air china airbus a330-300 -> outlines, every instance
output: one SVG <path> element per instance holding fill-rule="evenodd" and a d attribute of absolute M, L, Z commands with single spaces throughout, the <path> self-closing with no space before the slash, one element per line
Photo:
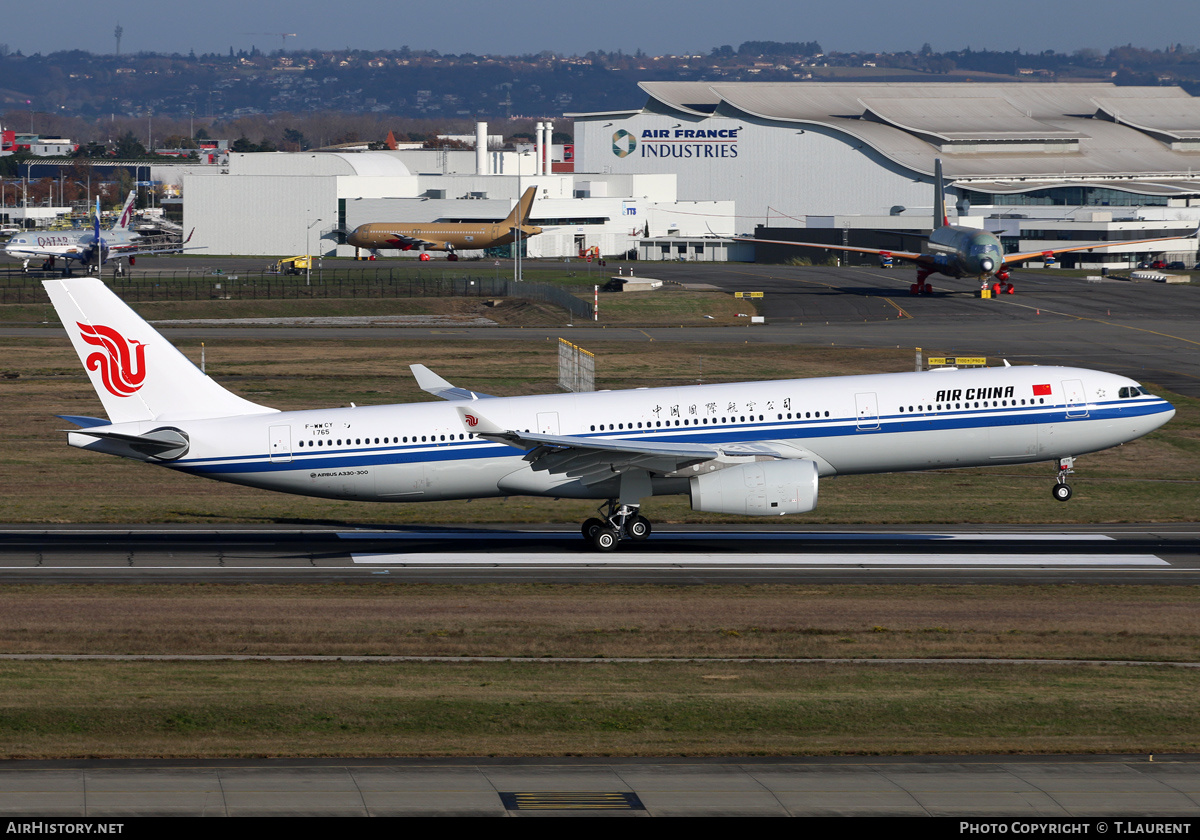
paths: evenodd
<path fill-rule="evenodd" d="M 79 428 L 68 433 L 69 445 L 237 484 L 317 497 L 384 502 L 426 501 L 518 495 L 602 499 L 601 516 L 583 523 L 583 535 L 598 550 L 612 550 L 621 539 L 645 540 L 652 526 L 639 511 L 644 498 L 687 493 L 695 510 L 759 516 L 805 513 L 815 508 L 821 476 L 1057 461 L 1056 498 L 1066 501 L 1072 493 L 1066 479 L 1076 456 L 1134 440 L 1165 424 L 1175 409 L 1127 377 L 1066 367 L 1004 367 L 497 398 L 456 387 L 419 364 L 411 366 L 420 387 L 446 402 L 280 412 L 242 399 L 207 377 L 95 277 L 45 281 L 45 286 L 109 418 L 63 416 Z"/>

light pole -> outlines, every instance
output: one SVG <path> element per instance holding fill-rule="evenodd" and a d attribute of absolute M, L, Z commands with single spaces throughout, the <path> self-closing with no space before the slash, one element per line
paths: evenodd
<path fill-rule="evenodd" d="M 308 252 L 306 262 L 306 286 L 311 286 L 311 264 L 312 260 L 311 231 L 315 225 L 321 222 L 322 218 L 317 218 L 309 225 L 306 231 L 306 247 Z"/>
<path fill-rule="evenodd" d="M 515 258 L 514 269 L 514 280 L 520 283 L 523 279 L 521 249 L 521 238 L 522 228 L 521 219 L 518 214 L 517 225 L 514 237 Z M 531 153 L 527 150 L 519 153 L 518 158 L 518 184 L 517 205 L 518 211 L 523 193 L 522 188 L 522 180 L 524 159 L 529 157 Z"/>

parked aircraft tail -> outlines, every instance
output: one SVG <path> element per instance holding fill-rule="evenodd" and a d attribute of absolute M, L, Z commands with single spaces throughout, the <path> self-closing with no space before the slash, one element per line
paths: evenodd
<path fill-rule="evenodd" d="M 111 232 L 126 231 L 131 228 L 133 217 L 134 202 L 136 197 L 136 190 L 131 190 L 128 195 L 121 212 L 110 229 Z"/>
<path fill-rule="evenodd" d="M 112 292 L 99 278 L 84 277 L 44 281 L 44 286 L 112 423 L 147 420 L 194 419 L 268 413 L 276 410 L 254 404 L 222 388 L 198 368 Z"/>
<path fill-rule="evenodd" d="M 522 195 L 517 205 L 505 220 L 503 224 L 510 228 L 518 226 L 528 226 L 532 206 L 536 192 L 536 187 L 529 187 Z"/>

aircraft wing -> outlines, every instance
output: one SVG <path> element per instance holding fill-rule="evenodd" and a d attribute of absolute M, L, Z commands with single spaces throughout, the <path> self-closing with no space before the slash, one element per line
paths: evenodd
<path fill-rule="evenodd" d="M 927 262 L 932 263 L 934 255 L 926 253 L 910 252 L 895 250 L 848 246 L 820 243 L 759 239 L 751 237 L 730 237 L 736 241 L 785 245 L 880 255 L 886 255 L 895 259 L 908 261 L 920 264 Z"/>
<path fill-rule="evenodd" d="M 423 246 L 429 248 L 434 248 L 442 246 L 442 242 L 396 233 L 388 234 L 387 247 L 403 249 L 409 249 Z"/>
<path fill-rule="evenodd" d="M 1184 239 L 1190 237 L 1170 236 L 1135 240 L 1094 243 L 1063 248 L 1045 249 L 1015 254 L 1005 254 L 1004 264 L 1007 266 L 1021 263 L 1031 259 L 1036 259 L 1046 255 L 1082 251 L 1095 250 L 1114 247 Z"/>
<path fill-rule="evenodd" d="M 190 250 L 195 250 L 202 246 L 190 249 L 186 247 L 194 231 L 194 227 L 186 239 L 178 245 L 140 245 L 135 241 L 111 244 L 108 248 L 109 255 L 136 257 L 148 255 L 181 253 Z"/>
<path fill-rule="evenodd" d="M 580 479 L 585 485 L 612 478 L 629 469 L 637 468 L 660 474 L 669 474 L 693 465 L 708 462 L 724 456 L 764 456 L 772 458 L 785 458 L 784 454 L 766 444 L 748 443 L 708 444 L 651 442 L 622 439 L 607 439 L 505 430 L 491 423 L 471 409 L 460 407 L 458 412 L 466 428 L 480 437 L 505 443 L 516 448 L 527 450 L 525 457 L 533 470 Z"/>

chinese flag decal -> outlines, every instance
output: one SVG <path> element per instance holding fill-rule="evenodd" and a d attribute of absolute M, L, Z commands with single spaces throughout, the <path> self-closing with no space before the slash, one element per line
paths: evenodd
<path fill-rule="evenodd" d="M 1033 396 L 1042 396 L 1051 395 L 1051 384 L 1037 384 L 1033 386 Z"/>

